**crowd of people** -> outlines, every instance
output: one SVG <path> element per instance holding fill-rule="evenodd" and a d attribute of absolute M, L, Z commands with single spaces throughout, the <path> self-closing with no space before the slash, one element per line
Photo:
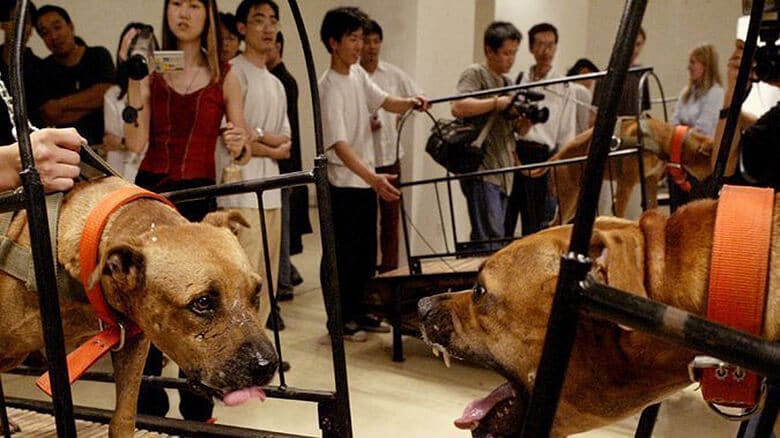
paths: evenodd
<path fill-rule="evenodd" d="M 33 134 L 34 152 L 47 190 L 67 190 L 78 173 L 78 149 L 83 145 L 101 145 L 112 165 L 129 180 L 156 193 L 245 179 L 269 177 L 302 169 L 297 82 L 283 62 L 284 38 L 279 29 L 280 11 L 274 0 L 242 0 L 235 13 L 218 12 L 216 0 L 165 0 L 160 49 L 182 51 L 183 68 L 136 77 L 128 71 L 128 51 L 146 25 L 130 22 L 119 36 L 116 65 L 105 48 L 90 45 L 77 35 L 68 11 L 58 6 L 32 7 L 26 19 L 26 40 L 34 27 L 52 54 L 42 60 L 25 50 L 26 104 L 33 124 L 61 129 L 43 129 Z M 404 148 L 397 148 L 399 115 L 411 109 L 426 110 L 429 103 L 406 72 L 382 59 L 383 28 L 355 6 L 330 9 L 321 23 L 320 38 L 330 57 L 329 67 L 318 82 L 334 229 L 344 338 L 364 342 L 367 331 L 387 332 L 390 328 L 363 305 L 368 279 L 377 274 L 398 268 L 400 175 Z M 481 126 L 491 123 L 483 145 L 484 159 L 479 170 L 491 170 L 546 161 L 555 151 L 593 124 L 595 107 L 604 92 L 593 79 L 539 88 L 550 116 L 546 121 L 504 115 L 515 97 L 507 94 L 457 100 L 450 105 L 452 114 Z M 303 188 L 264 191 L 261 204 L 252 193 L 179 204 L 180 213 L 194 222 L 218 208 L 238 209 L 252 225 L 237 234 L 256 270 L 264 275 L 268 263 L 279 301 L 293 299 L 293 288 L 303 281 L 289 256 L 302 252 L 301 236 L 310 231 L 307 189 Z M 519 219 L 523 236 L 547 227 L 555 211 L 555 199 L 547 177 L 512 172 L 459 181 L 466 202 L 474 250 L 492 250 L 501 246 L 503 238 L 514 237 Z M 559 39 L 558 28 L 547 22 L 529 28 L 527 46 L 535 62 L 513 79 L 508 76 L 523 42 L 522 32 L 509 22 L 495 21 L 485 29 L 483 44 L 485 61 L 465 67 L 454 87 L 460 94 L 562 77 L 554 65 Z M 723 106 L 731 103 L 733 59 L 729 66 L 729 90 L 722 89 L 715 47 L 705 43 L 691 51 L 688 64 L 689 80 L 678 100 L 672 123 L 686 125 L 709 136 L 720 135 Z M 186 419 L 209 422 L 214 407 L 211 399 L 183 391 L 179 410 Z M 629 75 L 620 100 L 619 115 L 634 115 L 650 107 L 648 92 L 640 102 L 637 75 Z M 19 160 L 14 146 L 0 147 L 0 190 L 19 186 Z M 0 49 L 0 74 L 7 85 L 10 34 L 15 1 L 1 0 L 0 23 L 7 36 Z M 165 391 L 143 386 L 138 412 L 165 416 L 169 407 Z M 7 112 L 0 111 L 0 141 L 8 146 L 15 142 Z M 567 75 L 597 72 L 600 68 L 584 57 L 567 70 Z M 162 354 L 153 348 L 144 373 L 160 375 Z M 635 67 L 647 37 L 641 29 L 631 62 Z M 264 251 L 260 233 L 261 207 L 268 236 L 268 254 Z M 323 282 L 330 273 L 323 261 L 320 273 Z M 265 318 L 271 309 L 260 309 Z"/>

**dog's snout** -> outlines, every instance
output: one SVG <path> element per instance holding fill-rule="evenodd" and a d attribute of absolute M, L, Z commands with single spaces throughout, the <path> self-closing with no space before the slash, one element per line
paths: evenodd
<path fill-rule="evenodd" d="M 241 345 L 234 356 L 231 360 L 227 368 L 234 371 L 234 377 L 244 381 L 238 387 L 255 386 L 261 386 L 267 384 L 273 377 L 279 365 L 278 357 L 271 343 L 259 341 L 257 342 L 246 342 Z"/>
<path fill-rule="evenodd" d="M 418 314 L 421 320 L 424 321 L 426 320 L 432 309 L 433 305 L 433 301 L 432 297 L 426 297 L 418 300 Z"/>

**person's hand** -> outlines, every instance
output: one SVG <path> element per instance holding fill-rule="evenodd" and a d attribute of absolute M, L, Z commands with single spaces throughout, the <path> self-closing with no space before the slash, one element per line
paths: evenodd
<path fill-rule="evenodd" d="M 395 201 L 400 198 L 401 192 L 390 182 L 398 178 L 398 175 L 394 174 L 375 174 L 374 179 L 372 183 L 372 187 L 380 197 L 382 199 L 386 201 Z"/>
<path fill-rule="evenodd" d="M 31 133 L 30 137 L 35 164 L 46 192 L 66 191 L 74 186 L 74 178 L 79 177 L 80 171 L 79 165 L 80 161 L 79 152 L 81 146 L 88 143 L 74 128 L 59 129 L 55 128 L 46 128 Z"/>
<path fill-rule="evenodd" d="M 130 28 L 121 40 L 119 50 L 117 54 L 118 58 L 120 62 L 126 62 L 127 58 L 128 51 L 133 39 L 140 31 L 136 28 Z"/>
<path fill-rule="evenodd" d="M 426 97 L 422 95 L 418 96 L 412 97 L 413 108 L 418 111 L 425 111 L 429 109 L 430 107 L 427 97 Z"/>
<path fill-rule="evenodd" d="M 495 105 L 495 111 L 503 111 L 509 106 L 513 99 L 513 96 L 509 95 L 503 95 L 494 97 Z"/>
<path fill-rule="evenodd" d="M 281 160 L 290 158 L 291 154 L 292 141 L 288 141 L 281 144 L 275 148 L 279 155 L 279 157 L 275 159 L 280 160 Z"/>
<path fill-rule="evenodd" d="M 522 136 L 527 134 L 530 130 L 533 124 L 529 119 L 523 116 L 520 116 L 515 119 L 514 124 L 514 128 L 515 132 Z"/>
<path fill-rule="evenodd" d="M 382 124 L 378 117 L 378 113 L 373 113 L 371 116 L 370 121 L 371 131 L 375 131 L 381 128 Z"/>
<path fill-rule="evenodd" d="M 234 158 L 240 155 L 245 146 L 247 136 L 245 131 L 243 128 L 235 126 L 232 122 L 228 122 L 222 133 L 223 142 L 230 153 Z"/>
<path fill-rule="evenodd" d="M 39 109 L 41 116 L 45 122 L 49 125 L 58 125 L 63 116 L 63 107 L 57 99 L 52 99 L 45 102 Z"/>

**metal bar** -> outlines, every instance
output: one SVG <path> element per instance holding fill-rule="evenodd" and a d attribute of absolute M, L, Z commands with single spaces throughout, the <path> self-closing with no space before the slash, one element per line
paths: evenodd
<path fill-rule="evenodd" d="M 28 9 L 28 0 L 19 0 L 16 5 L 16 13 L 15 33 L 11 64 L 11 90 L 13 98 L 14 119 L 17 130 L 22 169 L 20 176 L 25 192 L 31 248 L 33 257 L 46 356 L 49 364 L 50 377 L 53 394 L 53 404 L 58 437 L 65 438 L 76 437 L 71 391 L 68 378 L 64 340 L 50 235 L 43 187 L 39 173 L 35 166 L 31 145 L 23 85 L 22 52 L 24 37 L 24 22 Z"/>
<path fill-rule="evenodd" d="M 322 119 L 316 73 L 311 49 L 304 22 L 296 0 L 288 0 L 300 37 L 312 100 L 315 142 L 316 149 L 314 175 L 318 204 L 318 209 L 323 256 L 322 269 L 328 271 L 322 285 L 327 311 L 333 361 L 336 401 L 331 417 L 323 418 L 322 414 L 323 410 L 320 403 L 320 424 L 323 429 L 323 434 L 333 434 L 346 438 L 352 438 L 352 429 L 347 376 L 340 298 L 335 251 L 335 243 L 331 200 L 327 172 L 327 159 L 324 153 L 322 130 Z"/>
<path fill-rule="evenodd" d="M 231 183 L 197 187 L 197 188 L 178 190 L 174 192 L 163 193 L 168 199 L 174 202 L 216 197 L 285 188 L 289 188 L 309 184 L 315 181 L 313 171 L 308 170 L 282 174 L 277 176 L 261 178 Z"/>
<path fill-rule="evenodd" d="M 579 320 L 576 298 L 571 292 L 578 281 L 585 277 L 591 262 L 581 255 L 586 254 L 591 236 L 602 179 L 616 118 L 619 93 L 604 93 L 601 98 L 592 140 L 582 186 L 580 190 L 569 252 L 561 261 L 561 268 L 547 328 L 545 342 L 532 395 L 527 410 L 522 434 L 523 438 L 549 437 L 555 415 Z M 637 34 L 646 8 L 647 0 L 627 0 L 616 38 L 604 85 L 606 90 L 621 90 L 626 77 Z"/>
<path fill-rule="evenodd" d="M 504 168 L 460 174 L 449 174 L 448 176 L 411 181 L 401 183 L 399 187 L 407 187 L 425 184 L 429 184 L 448 181 L 480 177 L 489 175 L 500 174 L 519 171 L 524 171 L 545 168 L 549 168 L 584 162 L 588 160 L 588 156 L 575 157 L 553 161 L 548 161 Z M 628 148 L 608 153 L 608 157 L 620 157 L 639 153 L 639 148 Z"/>
<path fill-rule="evenodd" d="M 576 285 L 583 311 L 647 333 L 658 338 L 754 371 L 776 381 L 780 375 L 780 344 L 763 339 L 708 320 L 680 309 L 665 304 L 642 298 L 632 294 L 600 284 L 589 278 Z"/>
<path fill-rule="evenodd" d="M 660 402 L 647 407 L 643 410 L 633 438 L 652 438 L 652 434 L 656 423 L 660 407 Z"/>
<path fill-rule="evenodd" d="M 336 398 L 330 391 L 319 391 L 290 387 L 267 386 L 262 388 L 266 395 L 270 397 L 289 400 L 304 401 L 320 403 L 332 402 Z M 141 380 L 147 384 L 157 387 L 176 389 L 192 389 L 186 379 L 144 375 Z M 115 381 L 113 374 L 104 372 L 86 372 L 79 380 L 107 383 L 114 383 Z M 6 372 L 6 374 L 22 375 L 27 376 L 38 376 L 47 371 L 45 368 L 40 368 L 21 366 Z"/>
<path fill-rule="evenodd" d="M 255 193 L 258 201 L 258 212 L 260 221 L 262 246 L 263 248 L 265 275 L 266 275 L 265 281 L 268 286 L 268 295 L 271 308 L 270 313 L 275 346 L 279 362 L 278 372 L 280 381 L 280 387 L 284 388 L 287 386 L 285 377 L 283 356 L 279 331 L 279 323 L 278 304 L 276 298 L 274 286 L 273 275 L 270 260 L 271 255 L 269 251 L 267 223 L 266 225 L 265 212 L 263 200 L 263 192 L 259 191 Z M 262 324 L 266 324 L 266 321 L 261 321 Z"/>
<path fill-rule="evenodd" d="M 137 415 L 136 420 L 136 428 L 168 434 L 182 435 L 188 437 L 230 437 L 243 438 L 250 437 L 299 438 L 303 436 L 282 433 L 256 430 L 247 428 L 206 423 L 143 415 Z M 74 410 L 75 416 L 81 420 L 99 423 L 109 423 L 113 415 L 113 411 L 94 408 L 77 406 Z M 50 414 L 52 410 L 50 402 L 30 400 L 15 398 L 8 398 L 8 405 L 15 408 L 42 413 Z"/>
<path fill-rule="evenodd" d="M 23 208 L 26 202 L 26 199 L 23 191 L 13 191 L 15 192 L 10 192 L 0 195 L 0 213 L 4 213 L 19 210 Z"/>
<path fill-rule="evenodd" d="M 453 199 L 452 182 L 451 176 L 448 171 L 445 183 L 447 190 L 448 205 L 450 214 L 451 222 L 451 226 L 453 242 L 453 249 L 457 252 L 459 245 L 459 241 L 457 233 L 456 217 L 455 212 Z M 434 183 L 436 188 L 438 194 L 438 184 Z M 446 235 L 442 237 L 446 241 L 447 236 Z"/>
<path fill-rule="evenodd" d="M 476 98 L 515 91 L 551 85 L 589 79 L 597 79 L 608 76 L 609 71 L 604 71 L 585 74 L 564 77 L 508 86 L 449 96 L 432 99 L 427 100 L 431 105 L 439 103 L 470 98 Z M 641 73 L 654 70 L 652 66 L 641 66 L 628 69 L 628 72 L 635 73 Z"/>
<path fill-rule="evenodd" d="M 11 438 L 11 433 L 9 420 L 6 407 L 4 391 L 3 390 L 2 379 L 0 379 L 0 421 L 2 424 L 2 432 L 4 438 Z"/>
<path fill-rule="evenodd" d="M 748 30 L 739 70 L 722 137 L 708 192 L 710 198 L 717 198 L 721 185 L 736 129 L 739 116 L 744 99 L 755 50 L 759 34 L 759 30 L 764 8 L 764 0 L 753 0 Z"/>

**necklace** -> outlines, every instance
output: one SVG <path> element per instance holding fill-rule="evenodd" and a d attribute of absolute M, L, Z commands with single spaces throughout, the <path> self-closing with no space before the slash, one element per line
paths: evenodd
<path fill-rule="evenodd" d="M 198 69 L 191 79 L 189 83 L 186 88 L 182 94 L 185 95 L 189 94 L 190 91 L 195 81 L 199 76 L 202 68 L 198 68 Z"/>

